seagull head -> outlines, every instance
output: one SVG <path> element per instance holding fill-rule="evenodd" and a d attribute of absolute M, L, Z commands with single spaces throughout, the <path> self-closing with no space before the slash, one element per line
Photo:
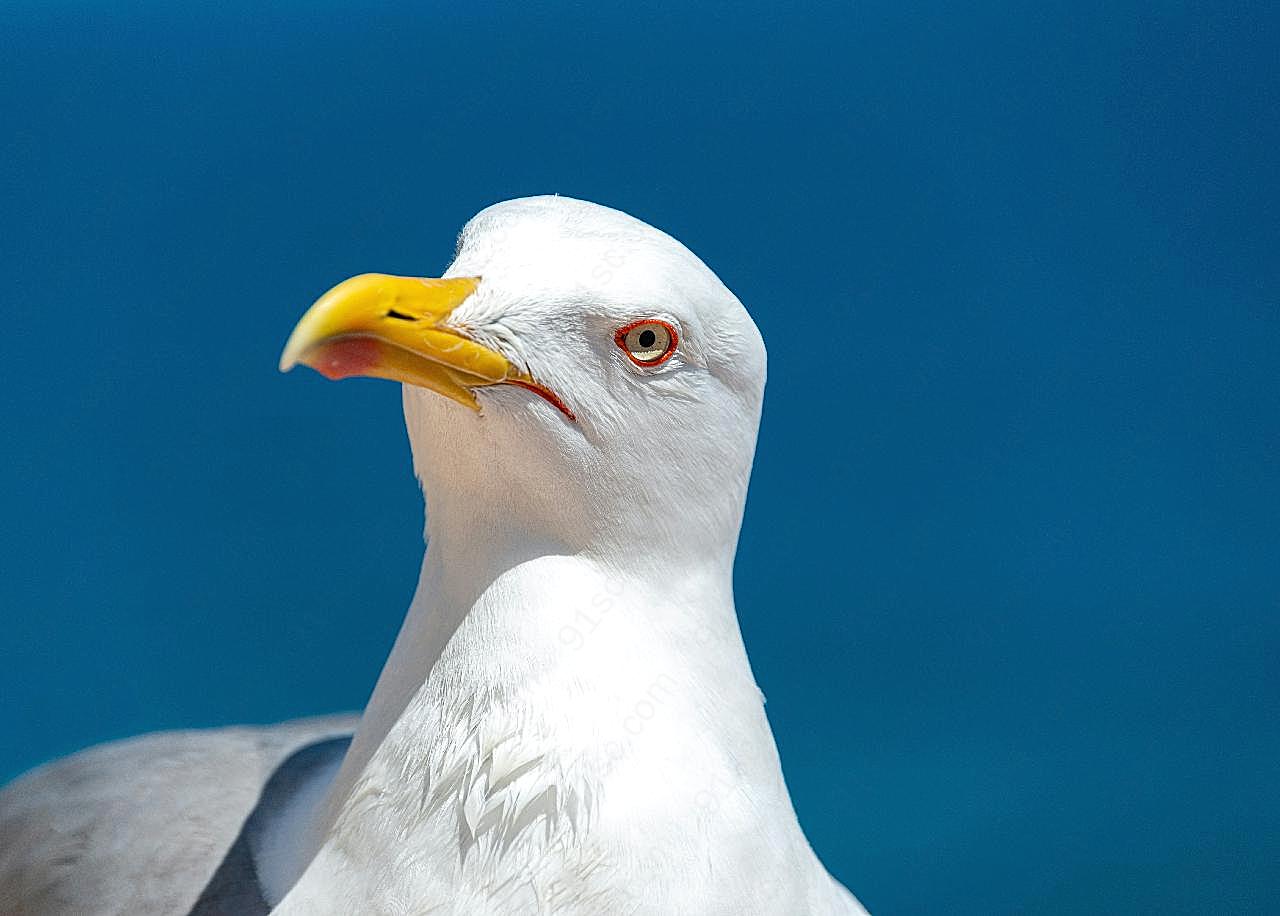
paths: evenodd
<path fill-rule="evenodd" d="M 499 203 L 480 212 L 463 228 L 454 260 L 439 280 L 366 273 L 345 281 L 324 294 L 299 321 L 282 354 L 282 371 L 302 362 L 329 377 L 372 376 L 403 382 L 406 424 L 428 507 L 428 536 L 460 536 L 478 550 L 492 544 L 633 558 L 669 567 L 711 561 L 731 564 L 753 456 L 766 372 L 765 350 L 759 332 L 740 302 L 702 261 L 671 236 L 620 211 L 570 198 L 544 195 Z"/>

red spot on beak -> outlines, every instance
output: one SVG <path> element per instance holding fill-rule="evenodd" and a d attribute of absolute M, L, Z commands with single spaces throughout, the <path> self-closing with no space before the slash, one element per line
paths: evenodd
<path fill-rule="evenodd" d="M 303 361 L 330 380 L 338 380 L 354 376 L 364 375 L 379 363 L 380 355 L 378 342 L 368 337 L 348 337 L 326 342 L 307 356 Z"/>

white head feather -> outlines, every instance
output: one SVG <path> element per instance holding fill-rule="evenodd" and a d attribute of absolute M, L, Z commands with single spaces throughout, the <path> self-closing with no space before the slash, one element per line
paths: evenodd
<path fill-rule="evenodd" d="M 427 495 L 431 534 L 457 530 L 454 500 L 472 528 L 478 519 L 506 527 L 519 519 L 519 536 L 566 553 L 619 554 L 660 564 L 732 561 L 751 466 L 766 371 L 765 349 L 758 331 L 741 303 L 696 256 L 670 236 L 617 210 L 567 198 L 546 196 L 509 201 L 486 208 L 466 225 L 447 276 L 480 276 L 480 287 L 452 314 L 450 323 L 503 354 L 559 396 L 576 417 L 576 424 L 532 392 L 505 385 L 478 390 L 483 412 L 478 415 L 420 388 L 405 388 L 406 416 L 417 470 Z M 655 368 L 637 366 L 615 345 L 616 330 L 642 318 L 662 320 L 676 327 L 680 341 L 673 357 Z"/>

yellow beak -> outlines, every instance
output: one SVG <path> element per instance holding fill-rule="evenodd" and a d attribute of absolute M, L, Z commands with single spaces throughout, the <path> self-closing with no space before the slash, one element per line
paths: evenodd
<path fill-rule="evenodd" d="M 364 273 L 336 285 L 312 305 L 294 329 L 281 356 L 280 369 L 287 372 L 300 361 L 332 379 L 360 376 L 380 377 L 427 388 L 477 410 L 474 388 L 511 381 L 522 385 L 529 380 L 502 355 L 442 326 L 453 310 L 477 289 L 479 278 L 427 279 Z"/>

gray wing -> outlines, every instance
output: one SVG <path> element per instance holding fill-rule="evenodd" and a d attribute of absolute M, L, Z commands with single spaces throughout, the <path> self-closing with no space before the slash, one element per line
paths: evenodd
<path fill-rule="evenodd" d="M 282 897 L 285 890 L 271 887 L 271 880 L 264 880 L 263 865 L 271 866 L 273 830 L 294 834 L 299 824 L 295 815 L 311 816 L 321 806 L 327 789 L 340 767 L 351 741 L 350 735 L 307 743 L 281 763 L 264 786 L 254 809 L 247 819 L 234 843 L 187 916 L 266 916 L 273 907 L 268 898 Z"/>
<path fill-rule="evenodd" d="M 0 791 L 0 912 L 12 916 L 85 916 L 185 914 L 190 911 L 230 851 L 270 777 L 285 759 L 305 745 L 352 732 L 358 719 L 351 715 L 299 720 L 274 726 L 158 733 L 95 747 L 35 769 Z"/>

